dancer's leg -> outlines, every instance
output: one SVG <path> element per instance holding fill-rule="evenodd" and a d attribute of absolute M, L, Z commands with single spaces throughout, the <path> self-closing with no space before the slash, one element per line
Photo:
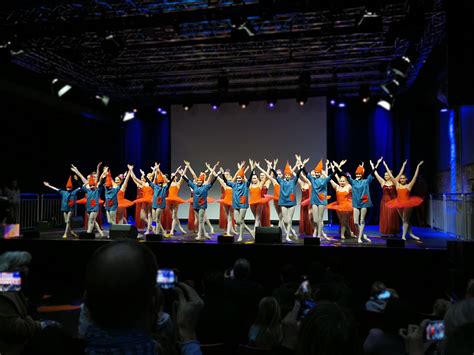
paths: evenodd
<path fill-rule="evenodd" d="M 207 216 L 207 214 L 205 214 L 204 220 L 208 227 L 209 227 L 211 235 L 212 234 L 214 234 L 214 232 L 215 232 L 213 227 L 210 221 Z M 207 234 L 204 229 L 205 235 L 206 236 L 208 236 L 210 238 L 208 234 Z"/>
<path fill-rule="evenodd" d="M 70 221 L 71 213 L 73 212 L 63 212 L 63 216 L 66 227 L 65 225 L 65 231 L 63 237 L 63 238 L 67 238 L 69 232 L 73 233 L 71 228 L 70 225 Z"/>
<path fill-rule="evenodd" d="M 329 239 L 325 233 L 324 234 L 323 229 L 324 221 L 323 223 L 324 216 L 324 212 L 326 208 L 326 206 L 322 205 L 318 205 L 317 207 L 318 231 L 318 235 L 319 239 L 322 235 L 325 239 Z"/>
<path fill-rule="evenodd" d="M 231 232 L 233 228 L 232 224 L 233 220 L 232 217 L 232 212 L 230 206 L 224 205 L 224 210 L 226 214 L 227 222 L 226 235 L 231 235 Z"/>
<path fill-rule="evenodd" d="M 359 238 L 360 239 L 361 237 L 366 241 L 370 243 L 371 241 L 364 232 L 365 226 L 365 219 L 367 211 L 367 208 L 365 207 L 361 209 L 360 219 L 360 223 Z"/>
<path fill-rule="evenodd" d="M 164 237 L 166 234 L 166 232 L 163 227 L 161 223 L 161 217 L 163 213 L 163 209 L 159 208 L 157 209 L 153 209 L 152 214 L 153 212 L 153 219 L 155 222 L 155 224 L 154 233 L 157 234 L 161 233 Z"/>
<path fill-rule="evenodd" d="M 198 209 L 200 210 L 195 210 L 195 213 L 198 217 L 198 231 L 196 240 L 201 240 L 206 239 L 205 236 L 204 224 L 205 222 L 205 209 Z"/>
<path fill-rule="evenodd" d="M 419 241 L 420 239 L 419 237 L 415 235 L 412 231 L 412 227 L 410 223 L 410 219 L 413 211 L 413 208 L 405 208 L 406 214 L 405 220 L 407 224 L 407 227 L 408 233 L 413 240 Z"/>
<path fill-rule="evenodd" d="M 358 243 L 362 243 L 362 241 L 361 237 L 362 237 L 360 225 L 359 223 L 360 219 L 360 209 L 358 208 L 354 208 L 353 211 L 353 215 L 354 223 L 356 227 L 359 231 L 358 239 Z"/>
<path fill-rule="evenodd" d="M 108 213 L 107 212 L 108 223 L 111 224 L 116 224 L 117 211 L 107 211 Z"/>

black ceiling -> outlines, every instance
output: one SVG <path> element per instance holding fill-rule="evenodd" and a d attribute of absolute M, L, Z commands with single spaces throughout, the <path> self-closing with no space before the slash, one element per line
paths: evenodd
<path fill-rule="evenodd" d="M 259 0 L 189 1 L 116 0 L 98 1 L 17 1 L 0 5 L 0 46 L 10 42 L 11 61 L 38 73 L 57 77 L 92 94 L 109 95 L 114 101 L 139 103 L 204 101 L 219 98 L 223 100 L 256 99 L 272 96 L 289 97 L 326 94 L 336 88 L 339 95 L 356 96 L 361 86 L 369 86 L 374 94 L 382 94 L 379 86 L 391 78 L 387 70 L 392 60 L 407 54 L 413 62 L 407 76 L 406 86 L 410 86 L 433 48 L 445 34 L 445 13 L 442 1 L 325 1 L 295 0 L 291 1 Z M 363 15 L 368 12 L 380 16 L 364 18 L 374 24 L 360 23 Z"/>

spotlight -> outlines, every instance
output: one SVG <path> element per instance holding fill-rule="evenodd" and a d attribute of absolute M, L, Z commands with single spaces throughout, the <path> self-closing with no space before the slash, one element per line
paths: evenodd
<path fill-rule="evenodd" d="M 410 59 L 406 56 L 405 56 L 398 58 L 394 59 L 391 63 L 391 69 L 393 72 L 401 77 L 405 78 L 407 75 L 411 66 L 411 64 Z"/>
<path fill-rule="evenodd" d="M 134 114 L 135 113 L 138 111 L 135 107 L 133 110 Z"/>
<path fill-rule="evenodd" d="M 105 106 L 107 106 L 110 100 L 110 97 L 103 95 L 95 95 L 96 99 L 101 101 L 104 105 Z"/>
<path fill-rule="evenodd" d="M 125 112 L 121 117 L 123 122 L 125 122 L 131 120 L 135 118 L 135 112 Z"/>
<path fill-rule="evenodd" d="M 162 109 L 160 113 L 163 115 L 166 115 L 168 113 L 166 109 Z"/>
<path fill-rule="evenodd" d="M 370 87 L 367 85 L 361 85 L 359 91 L 359 96 L 361 100 L 363 103 L 367 103 L 369 101 L 370 97 Z"/>
<path fill-rule="evenodd" d="M 346 105 L 344 102 L 340 102 L 338 105 L 339 108 L 343 108 L 347 106 Z"/>
<path fill-rule="evenodd" d="M 268 100 L 267 103 L 268 108 L 274 108 L 276 105 L 276 100 Z"/>
<path fill-rule="evenodd" d="M 306 97 L 302 97 L 297 99 L 297 104 L 298 102 L 299 106 L 304 106 L 307 101 L 307 98 Z"/>
<path fill-rule="evenodd" d="M 157 112 L 161 113 L 163 109 L 160 107 L 158 107 L 157 110 Z"/>
<path fill-rule="evenodd" d="M 247 101 L 240 101 L 239 104 L 239 106 L 243 109 L 247 108 L 249 106 L 249 102 Z"/>
<path fill-rule="evenodd" d="M 336 86 L 333 86 L 328 89 L 327 97 L 329 98 L 329 104 L 333 106 L 337 104 L 338 90 Z M 336 79 L 337 81 L 337 78 Z"/>
<path fill-rule="evenodd" d="M 448 112 L 448 109 L 447 108 L 443 108 L 439 110 L 441 111 L 439 112 L 444 113 Z"/>
<path fill-rule="evenodd" d="M 395 78 L 396 79 L 393 79 L 389 82 L 380 86 L 390 97 L 393 97 L 395 95 L 401 84 L 399 79 Z"/>
<path fill-rule="evenodd" d="M 330 100 L 330 104 L 334 106 L 335 104 L 336 106 L 336 100 L 332 99 Z"/>
<path fill-rule="evenodd" d="M 377 105 L 383 108 L 388 111 L 392 110 L 391 109 L 392 104 L 387 100 L 382 99 L 378 101 Z"/>
<path fill-rule="evenodd" d="M 220 104 L 218 103 L 215 103 L 211 104 L 212 111 L 213 110 L 217 110 L 220 106 Z"/>
<path fill-rule="evenodd" d="M 191 109 L 192 105 L 193 104 L 185 104 L 184 103 L 183 108 L 185 111 L 189 111 Z"/>
<path fill-rule="evenodd" d="M 51 82 L 52 86 L 52 90 L 56 93 L 58 97 L 62 97 L 64 95 L 72 89 L 72 86 L 68 84 L 62 83 L 61 82 L 58 78 L 54 78 Z"/>

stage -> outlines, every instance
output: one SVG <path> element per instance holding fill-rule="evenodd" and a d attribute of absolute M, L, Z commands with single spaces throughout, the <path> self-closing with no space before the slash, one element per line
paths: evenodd
<path fill-rule="evenodd" d="M 366 226 L 365 231 L 371 242 L 357 243 L 357 238 L 347 237 L 343 240 L 340 239 L 339 232 L 339 226 L 335 225 L 331 226 L 325 226 L 324 230 L 331 240 L 325 240 L 323 237 L 320 241 L 320 247 L 338 247 L 361 248 L 387 248 L 387 239 L 396 239 L 401 240 L 400 236 L 382 236 L 378 231 L 378 226 Z M 418 236 L 422 239 L 418 242 L 407 236 L 407 240 L 405 243 L 405 248 L 412 249 L 446 249 L 448 241 L 457 239 L 446 233 L 429 228 L 413 227 L 414 234 Z M 179 243 L 206 244 L 218 244 L 218 235 L 225 232 L 214 226 L 215 233 L 210 234 L 211 240 L 201 241 L 195 240 L 196 236 L 194 233 L 178 233 L 171 237 L 165 238 L 159 243 L 181 244 Z M 74 238 L 62 239 L 64 229 L 56 229 L 47 231 L 41 232 L 40 240 L 55 240 L 80 242 L 81 240 Z M 304 246 L 304 238 L 312 238 L 301 233 L 295 241 L 290 243 L 284 242 L 280 246 Z M 234 237 L 234 244 L 253 244 L 254 242 L 249 234 L 244 234 L 242 242 L 237 242 L 237 236 Z M 108 238 L 109 234 L 107 225 L 104 229 L 105 237 L 101 237 L 96 233 L 96 241 L 108 241 L 113 240 Z M 84 231 L 84 228 L 74 230 L 78 233 Z M 144 238 L 143 234 L 139 232 L 139 239 Z M 297 231 L 298 225 L 293 227 Z"/>

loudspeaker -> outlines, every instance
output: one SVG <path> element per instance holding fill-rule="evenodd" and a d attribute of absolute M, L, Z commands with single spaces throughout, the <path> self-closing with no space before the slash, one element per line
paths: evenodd
<path fill-rule="evenodd" d="M 276 244 L 281 244 L 282 232 L 280 227 L 258 227 L 256 228 L 255 237 L 255 243 Z"/>
<path fill-rule="evenodd" d="M 40 234 L 38 230 L 27 230 L 23 231 L 22 237 L 25 239 L 36 239 L 40 238 Z"/>
<path fill-rule="evenodd" d="M 235 243 L 234 242 L 234 237 L 232 236 L 227 235 L 223 235 L 219 234 L 217 239 L 218 243 L 227 244 Z"/>
<path fill-rule="evenodd" d="M 79 239 L 84 240 L 88 240 L 95 239 L 95 233 L 81 232 L 79 234 Z"/>
<path fill-rule="evenodd" d="M 146 241 L 162 241 L 163 239 L 163 235 L 161 234 L 146 234 L 145 237 Z"/>
<path fill-rule="evenodd" d="M 137 239 L 138 233 L 138 231 L 134 225 L 126 224 L 112 224 L 111 226 L 110 224 L 109 234 L 111 239 L 121 239 L 126 238 Z"/>
<path fill-rule="evenodd" d="M 83 216 L 71 216 L 71 221 L 70 219 L 71 227 L 74 228 L 82 228 L 84 225 L 84 220 Z"/>
<path fill-rule="evenodd" d="M 320 246 L 320 238 L 314 237 L 305 237 L 304 240 L 304 245 L 307 246 L 307 245 L 314 246 Z"/>
<path fill-rule="evenodd" d="M 389 238 L 387 239 L 386 240 L 386 246 L 389 247 L 393 247 L 404 248 L 405 246 L 405 240 L 396 238 Z"/>

